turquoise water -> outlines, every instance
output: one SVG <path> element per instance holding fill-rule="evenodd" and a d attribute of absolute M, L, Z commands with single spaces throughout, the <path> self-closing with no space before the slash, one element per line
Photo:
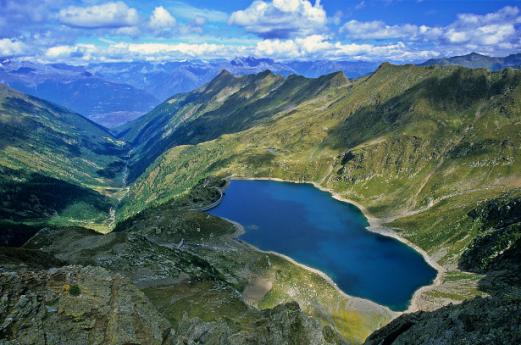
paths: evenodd
<path fill-rule="evenodd" d="M 420 287 L 431 283 L 436 275 L 436 271 L 428 265 L 420 254 L 397 240 L 370 232 L 365 229 L 368 223 L 361 211 L 353 205 L 335 200 L 329 193 L 318 190 L 311 185 L 257 180 L 232 180 L 221 203 L 209 213 L 236 221 L 243 225 L 247 231 L 239 238 L 259 248 L 284 254 L 299 262 L 322 271 L 332 278 L 342 291 L 350 295 L 369 299 L 397 311 L 406 309 L 414 292 Z"/>

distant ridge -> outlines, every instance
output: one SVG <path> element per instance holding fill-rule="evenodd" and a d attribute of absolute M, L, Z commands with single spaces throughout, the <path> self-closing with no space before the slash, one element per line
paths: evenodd
<path fill-rule="evenodd" d="M 94 63 L 82 66 L 75 66 L 62 63 L 48 64 L 4 58 L 0 57 L 0 81 L 21 92 L 58 104 L 84 115 L 108 128 L 114 128 L 122 125 L 153 109 L 153 107 L 175 94 L 189 92 L 209 82 L 224 69 L 236 76 L 255 74 L 268 70 L 282 76 L 296 74 L 314 78 L 337 71 L 343 71 L 350 79 L 357 79 L 374 71 L 378 64 L 373 62 L 324 60 L 301 60 L 279 61 L 267 58 L 245 56 L 227 60 L 221 59 L 204 61 L 195 59 L 182 61 L 152 62 L 137 61 L 131 62 Z"/>
<path fill-rule="evenodd" d="M 422 66 L 443 65 L 456 65 L 471 68 L 485 68 L 492 71 L 497 71 L 507 67 L 521 69 L 521 53 L 514 54 L 504 57 L 493 57 L 472 52 L 466 55 L 435 59 L 431 59 L 418 65 Z"/>

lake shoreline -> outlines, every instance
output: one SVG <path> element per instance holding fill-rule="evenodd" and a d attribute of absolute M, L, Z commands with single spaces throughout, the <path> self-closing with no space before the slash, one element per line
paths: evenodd
<path fill-rule="evenodd" d="M 230 180 L 261 180 L 302 184 L 310 184 L 321 191 L 329 193 L 336 200 L 353 205 L 359 209 L 367 220 L 369 225 L 365 229 L 369 231 L 384 236 L 396 239 L 414 250 L 422 256 L 426 263 L 436 271 L 436 276 L 432 283 L 421 287 L 415 291 L 407 309 L 403 311 L 394 311 L 387 307 L 370 300 L 358 297 L 348 295 L 338 287 L 336 283 L 325 273 L 317 269 L 304 265 L 285 255 L 276 252 L 268 251 L 264 251 L 248 243 L 241 241 L 258 251 L 279 256 L 301 267 L 318 274 L 325 279 L 341 293 L 348 298 L 365 300 L 387 309 L 393 314 L 398 315 L 405 313 L 410 313 L 422 310 L 420 300 L 422 295 L 427 291 L 435 287 L 440 286 L 445 275 L 445 269 L 429 256 L 427 252 L 415 244 L 400 235 L 390 228 L 385 226 L 384 220 L 371 215 L 365 207 L 357 202 L 344 197 L 334 191 L 321 186 L 317 182 L 284 180 L 279 178 L 263 177 L 253 177 L 233 176 L 226 177 L 227 183 L 223 190 L 228 186 Z M 244 228 L 240 223 L 225 219 L 235 225 L 238 230 L 234 237 L 240 241 L 238 237 L 245 232 Z M 218 205 L 222 199 L 214 207 Z"/>
<path fill-rule="evenodd" d="M 245 233 L 246 231 L 243 225 L 228 218 L 219 217 L 233 224 L 236 230 L 231 236 L 232 239 L 258 252 L 279 257 L 297 266 L 320 276 L 329 284 L 341 295 L 354 303 L 363 303 L 375 310 L 381 309 L 385 312 L 393 319 L 406 311 L 395 311 L 384 305 L 379 304 L 371 300 L 355 296 L 349 295 L 338 287 L 338 285 L 324 272 L 320 270 L 301 263 L 286 255 L 273 251 L 263 250 L 248 242 L 241 240 L 239 237 Z"/>

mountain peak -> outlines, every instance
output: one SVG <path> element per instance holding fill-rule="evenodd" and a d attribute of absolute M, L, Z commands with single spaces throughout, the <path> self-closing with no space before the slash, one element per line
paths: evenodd
<path fill-rule="evenodd" d="M 208 83 L 206 85 L 204 88 L 204 92 L 208 92 L 213 91 L 224 88 L 224 87 L 228 86 L 235 81 L 238 80 L 233 74 L 226 69 L 222 69 L 221 72 Z"/>
<path fill-rule="evenodd" d="M 383 62 L 385 63 L 380 64 L 377 68 L 373 73 L 373 74 L 393 68 L 395 65 L 392 64 L 388 62 Z"/>
<path fill-rule="evenodd" d="M 236 78 L 231 72 L 226 69 L 222 69 L 220 73 L 212 79 L 209 83 L 209 85 L 216 85 L 214 84 L 219 83 L 224 82 L 225 83 Z"/>
<path fill-rule="evenodd" d="M 275 75 L 271 70 L 267 69 L 261 72 L 257 73 L 257 77 L 262 78 L 264 78 L 268 76 L 272 76 Z"/>
<path fill-rule="evenodd" d="M 226 69 L 222 69 L 220 73 L 215 77 L 215 79 L 219 78 L 228 77 L 232 76 L 233 78 L 233 74 Z"/>
<path fill-rule="evenodd" d="M 466 55 L 469 57 L 488 57 L 488 56 L 474 52 L 472 52 Z"/>
<path fill-rule="evenodd" d="M 323 79 L 328 82 L 330 86 L 340 86 L 344 85 L 349 82 L 349 80 L 343 71 L 338 71 L 323 76 L 319 79 Z"/>

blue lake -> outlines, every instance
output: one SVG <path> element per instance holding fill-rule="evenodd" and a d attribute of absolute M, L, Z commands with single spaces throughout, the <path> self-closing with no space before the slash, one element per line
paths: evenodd
<path fill-rule="evenodd" d="M 239 238 L 259 248 L 284 254 L 303 264 L 321 270 L 333 279 L 340 289 L 350 295 L 365 298 L 387 306 L 394 310 L 406 310 L 413 294 L 419 287 L 431 284 L 437 273 L 416 251 L 397 240 L 370 232 L 365 229 L 368 223 L 361 211 L 353 205 L 336 200 L 329 193 L 318 190 L 310 184 L 302 184 L 256 180 L 233 180 L 225 192 L 225 196 L 220 204 L 208 212 L 214 215 L 227 218 L 238 222 L 244 226 L 247 232 Z"/>

